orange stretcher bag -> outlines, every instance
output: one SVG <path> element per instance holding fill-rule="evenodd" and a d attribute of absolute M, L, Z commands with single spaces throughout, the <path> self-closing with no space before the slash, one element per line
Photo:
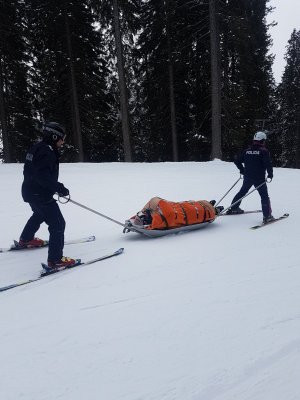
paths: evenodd
<path fill-rule="evenodd" d="M 207 201 L 203 200 L 195 201 L 172 202 L 161 199 L 159 202 L 156 210 L 151 212 L 152 216 L 152 223 L 145 229 L 170 229 L 188 225 L 199 224 L 207 222 L 211 222 L 215 219 L 216 215 L 214 207 Z"/>

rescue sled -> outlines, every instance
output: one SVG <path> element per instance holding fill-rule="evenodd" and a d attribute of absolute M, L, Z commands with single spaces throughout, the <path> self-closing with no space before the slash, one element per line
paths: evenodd
<path fill-rule="evenodd" d="M 153 197 L 143 208 L 142 210 L 128 220 L 125 221 L 123 233 L 125 233 L 130 231 L 142 234 L 149 237 L 159 237 L 180 232 L 196 230 L 201 228 L 214 221 L 216 217 L 216 211 L 212 203 L 205 200 L 176 202 L 167 201 L 158 197 Z"/>
<path fill-rule="evenodd" d="M 148 226 L 142 227 L 133 223 L 134 219 L 130 219 L 125 221 L 123 233 L 133 232 L 138 233 L 144 235 L 148 237 L 155 238 L 165 236 L 171 234 L 177 234 L 177 233 L 190 231 L 197 230 L 206 226 L 212 222 L 212 221 L 196 224 L 167 229 L 154 229 L 150 230 L 146 228 Z"/>

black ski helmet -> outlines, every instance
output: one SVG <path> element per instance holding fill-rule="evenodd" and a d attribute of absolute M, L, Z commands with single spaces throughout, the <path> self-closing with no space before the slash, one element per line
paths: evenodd
<path fill-rule="evenodd" d="M 55 142 L 56 142 L 61 139 L 64 140 L 66 136 L 65 129 L 63 126 L 58 123 L 54 122 L 46 122 L 43 127 L 43 134 L 45 138 L 47 138 L 51 139 Z"/>

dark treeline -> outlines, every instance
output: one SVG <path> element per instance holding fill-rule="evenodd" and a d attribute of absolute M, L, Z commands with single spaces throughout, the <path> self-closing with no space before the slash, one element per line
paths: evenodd
<path fill-rule="evenodd" d="M 266 0 L 61 0 L 0 0 L 0 137 L 2 142 L 0 158 L 7 162 L 22 162 L 28 146 L 39 138 L 43 121 L 54 120 L 66 126 L 68 136 L 64 157 L 65 161 L 202 161 L 212 159 L 213 137 L 221 139 L 219 152 L 224 160 L 230 160 L 240 147 L 248 143 L 255 130 L 267 130 L 269 139 L 268 144 L 277 166 L 300 167 L 300 33 L 294 30 L 287 45 L 286 66 L 280 85 L 276 85 L 272 73 L 273 57 L 270 53 L 271 42 L 266 17 L 271 11 Z M 216 7 L 215 18 L 218 48 L 221 120 L 220 132 L 212 132 L 212 64 L 212 4 Z"/>

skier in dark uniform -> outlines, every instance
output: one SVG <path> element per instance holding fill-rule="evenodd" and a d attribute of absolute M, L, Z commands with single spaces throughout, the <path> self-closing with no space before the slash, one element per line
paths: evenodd
<path fill-rule="evenodd" d="M 237 201 L 246 195 L 250 188 L 254 185 L 256 188 L 264 182 L 265 182 L 267 171 L 267 178 L 272 180 L 273 176 L 273 171 L 272 164 L 269 152 L 265 146 L 266 136 L 264 132 L 259 131 L 255 133 L 252 144 L 235 158 L 234 162 L 240 172 L 244 177 L 243 184 L 240 190 L 233 199 L 231 204 L 237 203 L 227 211 L 227 214 L 240 214 L 244 212 L 240 207 L 241 202 Z M 265 223 L 274 219 L 271 208 L 270 199 L 269 200 L 267 185 L 264 184 L 257 189 L 261 198 L 261 202 L 263 215 L 263 220 Z"/>
<path fill-rule="evenodd" d="M 24 180 L 22 186 L 22 194 L 24 201 L 29 203 L 33 213 L 22 231 L 19 242 L 20 248 L 39 247 L 45 244 L 43 240 L 34 237 L 40 226 L 44 222 L 48 225 L 49 237 L 48 266 L 51 268 L 66 267 L 74 265 L 77 262 L 73 259 L 63 256 L 65 221 L 58 205 L 52 196 L 56 193 L 62 196 L 69 196 L 69 191 L 62 183 L 58 182 L 59 170 L 59 154 L 58 149 L 64 144 L 65 138 L 65 128 L 56 122 L 46 122 L 43 128 L 43 140 L 35 144 L 27 153 L 24 168 Z"/>

